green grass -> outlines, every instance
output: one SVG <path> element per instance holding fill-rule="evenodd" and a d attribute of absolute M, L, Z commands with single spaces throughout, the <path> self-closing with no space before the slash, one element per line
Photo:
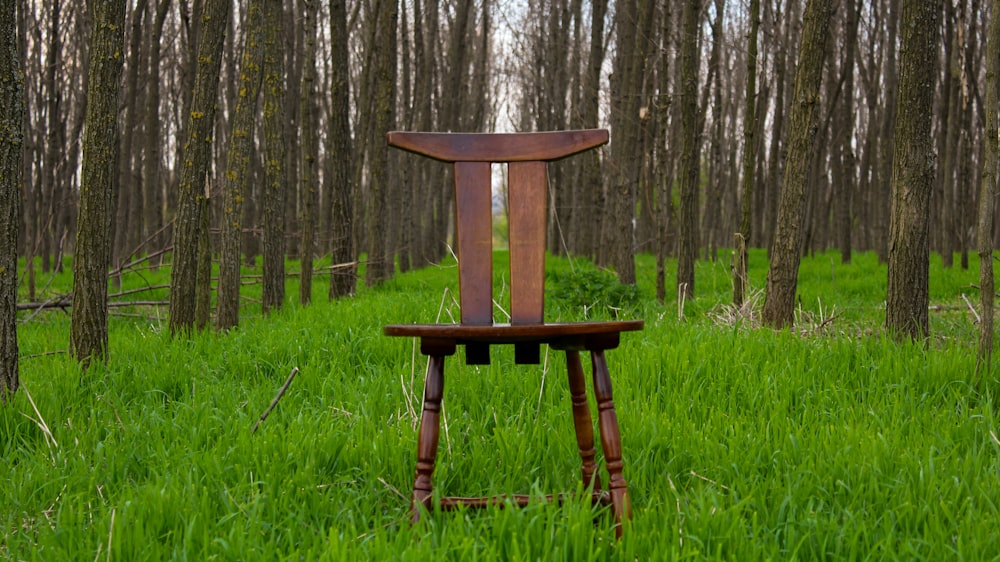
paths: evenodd
<path fill-rule="evenodd" d="M 698 262 L 696 300 L 659 306 L 654 300 L 653 258 L 639 257 L 639 302 L 622 312 L 646 319 L 645 332 L 625 335 L 621 348 L 608 353 L 635 517 L 623 541 L 615 542 L 610 520 L 582 500 L 512 509 L 435 513 L 415 527 L 407 523 L 424 363 L 411 341 L 382 337 L 383 323 L 442 320 L 458 311 L 448 294 L 456 290 L 452 265 L 412 272 L 346 301 L 327 303 L 325 281 L 317 280 L 313 306 L 299 307 L 294 279 L 284 311 L 263 319 L 250 286 L 240 329 L 226 336 L 207 332 L 187 339 L 170 339 L 162 312 L 139 309 L 111 318 L 111 361 L 82 374 L 66 350 L 69 316 L 45 311 L 19 327 L 23 388 L 0 414 L 0 467 L 9 479 L 0 488 L 0 557 L 16 560 L 583 560 L 998 559 L 1000 549 L 1000 454 L 995 373 L 973 389 L 976 328 L 961 295 L 976 301 L 977 268 L 944 270 L 932 261 L 932 341 L 927 345 L 897 344 L 883 336 L 885 269 L 869 254 L 856 255 L 854 266 L 841 266 L 836 252 L 804 259 L 800 276 L 801 317 L 796 332 L 754 328 L 751 321 L 723 325 L 714 320 L 730 298 L 728 263 Z M 455 358 L 446 365 L 445 419 L 435 480 L 439 492 L 450 495 L 578 491 L 579 471 L 562 356 L 543 353 L 545 368 L 514 366 L 510 350 L 497 350 L 491 367 L 470 367 Z M 546 311 L 551 320 L 612 316 L 598 298 L 586 312 L 559 300 Z M 293 368 L 300 372 L 283 399 L 255 434 L 250 430 Z M 586 262 L 549 259 L 553 277 L 579 275 L 592 269 Z M 166 269 L 124 279 L 125 288 L 165 283 Z M 766 256 L 751 255 L 751 285 L 764 287 Z M 68 273 L 53 280 L 49 293 L 67 289 Z M 496 277 L 505 276 L 502 256 L 497 256 Z M 41 429 L 43 419 L 56 442 Z"/>

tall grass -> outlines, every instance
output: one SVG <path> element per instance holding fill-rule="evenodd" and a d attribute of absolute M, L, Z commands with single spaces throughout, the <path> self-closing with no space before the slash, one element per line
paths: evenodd
<path fill-rule="evenodd" d="M 885 268 L 867 253 L 843 267 L 834 253 L 804 259 L 798 288 L 802 307 L 796 332 L 755 328 L 751 320 L 720 321 L 731 291 L 727 262 L 698 262 L 696 300 L 658 305 L 653 298 L 653 259 L 639 258 L 639 300 L 621 313 L 646 319 L 645 332 L 625 335 L 621 348 L 608 353 L 635 517 L 623 540 L 616 543 L 610 520 L 585 501 L 433 514 L 415 527 L 407 523 L 424 363 L 412 341 L 382 337 L 383 323 L 444 320 L 456 313 L 453 263 L 409 273 L 348 300 L 328 303 L 318 282 L 312 307 L 289 303 L 268 319 L 247 299 L 240 328 L 229 334 L 203 333 L 171 340 L 161 314 L 141 308 L 111 319 L 111 361 L 83 373 L 63 350 L 68 346 L 68 316 L 58 311 L 38 314 L 20 326 L 23 389 L 0 414 L 0 460 L 8 484 L 0 486 L 0 556 L 16 560 L 373 560 L 394 559 L 519 560 L 996 559 L 1000 553 L 1000 456 L 995 399 L 997 374 L 988 374 L 980 388 L 971 388 L 976 327 L 961 294 L 972 295 L 977 272 L 932 266 L 932 340 L 927 344 L 897 344 L 883 336 Z M 543 352 L 543 367 L 513 366 L 512 351 L 498 350 L 490 367 L 465 366 L 459 357 L 447 361 L 444 420 L 435 481 L 438 492 L 450 495 L 579 491 L 579 470 L 562 356 Z M 546 312 L 552 320 L 607 314 L 598 298 L 586 313 L 558 299 Z M 291 388 L 255 434 L 251 429 L 293 367 L 300 371 Z M 551 258 L 552 275 L 564 278 L 593 269 L 587 262 Z M 767 257 L 751 255 L 751 285 L 763 288 Z M 159 284 L 164 271 L 124 279 L 124 287 Z M 497 255 L 497 300 L 503 305 L 504 259 Z M 49 291 L 66 287 L 67 278 L 56 278 Z"/>

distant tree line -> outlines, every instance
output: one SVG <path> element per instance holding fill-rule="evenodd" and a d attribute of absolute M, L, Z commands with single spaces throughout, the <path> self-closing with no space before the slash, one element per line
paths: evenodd
<path fill-rule="evenodd" d="M 329 297 L 353 293 L 362 259 L 368 285 L 442 259 L 448 250 L 453 193 L 446 166 L 387 150 L 384 133 L 393 129 L 440 131 L 546 130 L 609 127 L 609 147 L 553 166 L 549 234 L 550 252 L 588 256 L 616 271 L 623 283 L 635 283 L 635 253 L 657 253 L 660 298 L 675 290 L 695 297 L 694 260 L 744 243 L 772 251 L 772 279 L 794 298 L 795 255 L 835 248 L 846 263 L 855 251 L 875 251 L 883 261 L 891 257 L 897 117 L 912 106 L 901 107 L 910 29 L 902 25 L 913 0 L 622 0 L 503 2 L 496 0 L 121 0 L 122 6 L 76 0 L 5 0 L 1 33 L 24 71 L 18 198 L 4 200 L 4 213 L 18 217 L 17 255 L 28 258 L 23 277 L 29 299 L 36 295 L 38 273 L 59 270 L 66 255 L 94 269 L 73 292 L 99 302 L 100 293 L 87 288 L 129 268 L 171 265 L 171 330 L 179 333 L 212 323 L 224 331 L 239 324 L 239 266 L 262 261 L 265 313 L 284 301 L 285 257 L 302 260 L 302 302 L 308 302 L 318 256 L 331 255 Z M 919 20 L 934 40 L 916 88 L 929 94 L 926 216 L 917 217 L 931 251 L 968 268 L 968 251 L 982 248 L 976 232 L 993 244 L 1000 234 L 991 213 L 987 226 L 978 221 L 988 187 L 982 180 L 990 144 L 987 39 L 993 8 L 987 0 L 935 0 Z M 117 132 L 86 142 L 97 129 L 88 119 L 110 102 Z M 108 24 L 119 34 L 108 38 L 112 67 L 102 74 L 101 32 Z M 80 358 L 106 354 L 106 334 L 76 350 Z M 212 259 L 219 263 L 217 311 L 208 307 Z M 668 290 L 662 259 L 677 256 L 677 278 Z M 88 145 L 107 173 L 88 177 Z M 769 323 L 790 324 L 787 307 L 778 307 Z M 101 326 L 101 302 L 85 324 Z"/>

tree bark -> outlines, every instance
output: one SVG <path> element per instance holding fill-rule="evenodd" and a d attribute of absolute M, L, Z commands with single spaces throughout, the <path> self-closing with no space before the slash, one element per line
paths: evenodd
<path fill-rule="evenodd" d="M 125 77 L 124 121 L 120 141 L 119 176 L 118 180 L 119 190 L 112 257 L 112 262 L 116 269 L 115 282 L 119 287 L 121 282 L 120 265 L 127 260 L 131 251 L 135 249 L 137 236 L 132 233 L 137 228 L 141 231 L 141 214 L 137 215 L 133 212 L 141 206 L 135 204 L 142 196 L 141 177 L 135 172 L 133 154 L 130 148 L 135 144 L 139 105 L 138 95 L 139 71 L 143 63 L 141 48 L 142 31 L 146 10 L 146 2 L 139 2 L 132 13 L 129 36 L 128 61 Z"/>
<path fill-rule="evenodd" d="M 352 265 L 332 269 L 328 298 L 332 299 L 352 294 L 356 283 L 356 272 L 353 230 L 352 185 L 354 158 L 350 127 L 349 86 L 350 82 L 348 40 L 346 24 L 347 16 L 345 0 L 332 0 L 330 4 L 331 72 L 329 81 L 330 123 L 327 139 L 330 173 L 326 174 L 326 188 L 331 194 L 331 206 L 330 236 L 332 246 L 331 257 L 332 265 L 352 263 Z"/>
<path fill-rule="evenodd" d="M 160 0 L 149 40 L 149 52 L 148 89 L 146 101 L 144 155 L 143 166 L 143 190 L 144 235 L 147 241 L 149 254 L 155 253 L 163 248 L 165 238 L 162 233 L 163 225 L 163 191 L 161 179 L 162 162 L 160 100 L 160 89 L 161 39 L 171 0 Z M 150 265 L 156 268 L 162 259 L 158 256 L 150 258 Z"/>
<path fill-rule="evenodd" d="M 377 45 L 372 45 L 378 54 L 376 58 L 372 135 L 369 150 L 369 205 L 366 219 L 368 223 L 368 258 L 366 280 L 367 286 L 374 286 L 392 277 L 394 270 L 387 232 L 387 221 L 392 220 L 387 214 L 387 188 L 388 146 L 384 140 L 385 136 L 394 124 L 395 88 L 397 4 L 397 0 L 380 0 L 376 3 Z M 458 68 L 451 71 L 458 72 Z"/>
<path fill-rule="evenodd" d="M 938 51 L 938 29 L 942 8 L 941 0 L 903 0 L 902 11 L 898 112 L 895 123 L 892 184 L 892 201 L 888 258 L 888 277 L 886 311 L 886 328 L 898 339 L 919 339 L 928 336 L 929 272 L 929 204 L 935 174 L 934 147 L 931 131 Z"/>
<path fill-rule="evenodd" d="M 767 279 L 763 317 L 763 321 L 774 328 L 790 327 L 793 323 L 798 269 L 801 255 L 802 237 L 802 212 L 813 143 L 817 130 L 816 121 L 831 8 L 829 0 L 809 0 L 804 15 L 804 25 L 800 43 L 794 95 L 788 134 L 788 152 L 778 213 L 778 219 L 772 250 L 772 259 Z"/>
<path fill-rule="evenodd" d="M 984 102 L 985 123 L 984 132 L 985 153 L 982 166 L 978 226 L 978 246 L 980 265 L 980 293 L 981 313 L 976 382 L 983 380 L 983 373 L 990 374 L 994 336 L 993 332 L 994 316 L 993 311 L 994 297 L 993 238 L 998 187 L 997 177 L 998 155 L 1000 151 L 1000 120 L 997 115 L 1000 111 L 1000 0 L 991 0 L 991 15 L 986 46 L 986 76 Z"/>
<path fill-rule="evenodd" d="M 107 308 L 108 272 L 110 267 L 117 189 L 118 127 L 117 116 L 123 59 L 125 12 L 125 0 L 112 0 L 94 5 L 94 25 L 90 45 L 91 55 L 86 126 L 83 142 L 83 164 L 78 223 L 73 269 L 73 296 L 75 305 L 72 312 L 70 341 L 72 354 L 86 370 L 94 358 L 104 362 L 108 352 Z"/>
<path fill-rule="evenodd" d="M 700 183 L 700 135 L 698 108 L 698 89 L 699 63 L 698 50 L 701 4 L 700 0 L 685 0 L 682 19 L 681 62 L 679 86 L 680 92 L 682 139 L 680 173 L 680 198 L 679 247 L 676 289 L 690 299 L 695 293 L 695 282 L 694 265 L 697 253 L 699 235 L 698 218 Z"/>
<path fill-rule="evenodd" d="M 198 48 L 197 67 L 187 127 L 187 136 L 183 150 L 177 214 L 174 227 L 174 255 L 171 276 L 170 318 L 169 325 L 172 334 L 191 331 L 195 322 L 198 252 L 198 240 L 201 233 L 200 200 L 204 198 L 209 172 L 224 35 L 230 10 L 229 0 L 207 0 L 201 17 L 204 27 Z"/>
<path fill-rule="evenodd" d="M 25 101 L 24 94 L 24 76 L 22 72 L 17 33 L 15 0 L 0 0 L 0 90 L 0 404 L 7 403 L 19 386 L 19 353 L 17 337 L 17 315 L 16 308 L 18 284 L 17 269 L 17 246 L 21 215 L 21 183 L 23 170 Z"/>
<path fill-rule="evenodd" d="M 285 244 L 285 202 L 287 190 L 286 153 L 284 122 L 285 93 L 284 46 L 284 13 L 282 0 L 264 0 L 265 12 L 263 84 L 265 163 L 265 176 L 263 201 L 264 249 L 262 311 L 266 314 L 282 307 L 285 295 L 284 272 Z"/>
<path fill-rule="evenodd" d="M 305 305 L 311 302 L 313 267 L 313 260 L 315 255 L 318 194 L 318 176 L 316 172 L 318 156 L 318 140 L 316 136 L 316 121 L 314 115 L 314 98 L 316 94 L 316 20 L 318 9 L 317 0 L 302 0 L 302 21 L 305 29 L 304 33 L 302 81 L 299 94 L 300 156 L 301 161 L 299 175 L 301 183 L 300 194 L 302 199 L 301 234 L 300 252 L 301 258 L 301 268 L 299 298 L 301 304 Z"/>
<path fill-rule="evenodd" d="M 238 74 L 238 88 L 232 119 L 226 172 L 223 178 L 223 205 L 221 223 L 220 255 L 216 325 L 217 330 L 224 331 L 236 327 L 239 322 L 241 247 L 243 232 L 243 204 L 248 180 L 251 169 L 250 163 L 253 149 L 255 124 L 262 80 L 264 11 L 261 0 L 253 0 L 248 6 Z"/>
<path fill-rule="evenodd" d="M 742 194 L 739 237 L 740 242 L 735 244 L 734 287 L 734 305 L 739 308 L 743 305 L 747 288 L 748 249 L 753 232 L 753 203 L 755 191 L 755 178 L 757 151 L 756 131 L 758 126 L 756 113 L 757 97 L 757 72 L 758 40 L 760 20 L 760 0 L 751 0 L 749 7 L 750 30 L 747 39 L 747 72 L 745 86 L 745 98 L 743 127 Z"/>

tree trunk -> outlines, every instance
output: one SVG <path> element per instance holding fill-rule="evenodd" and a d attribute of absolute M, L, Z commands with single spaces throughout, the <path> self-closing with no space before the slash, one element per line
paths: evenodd
<path fill-rule="evenodd" d="M 698 40 L 700 24 L 700 0 L 685 0 L 684 5 L 681 44 L 681 62 L 679 86 L 680 92 L 682 139 L 680 186 L 679 249 L 676 286 L 678 294 L 683 293 L 687 299 L 695 295 L 695 282 L 694 265 L 697 253 L 699 236 L 698 218 L 700 183 L 700 134 L 698 107 Z"/>
<path fill-rule="evenodd" d="M 582 254 L 596 259 L 602 225 L 606 219 L 600 211 L 603 207 L 604 197 L 604 187 L 600 151 L 594 150 L 579 156 L 581 169 L 578 189 L 582 192 L 578 222 L 582 223 L 583 243 L 580 249 Z M 591 5 L 591 32 L 586 74 L 582 92 L 583 100 L 582 123 L 583 128 L 594 128 L 598 127 L 600 82 L 601 70 L 605 59 L 604 36 L 604 21 L 608 6 L 608 0 L 592 0 Z"/>
<path fill-rule="evenodd" d="M 332 0 L 330 4 L 331 72 L 329 83 L 330 123 L 327 139 L 330 173 L 326 174 L 326 190 L 330 192 L 332 205 L 330 227 L 332 271 L 329 292 L 330 299 L 352 294 L 356 283 L 356 273 L 353 230 L 352 184 L 354 157 L 350 126 L 349 89 L 350 78 L 348 40 L 346 24 L 347 16 L 345 0 Z M 352 265 L 336 267 L 348 263 Z"/>
<path fill-rule="evenodd" d="M 788 134 L 788 151 L 779 208 L 777 225 L 772 250 L 772 259 L 767 279 L 763 321 L 774 328 L 790 327 L 793 323 L 798 270 L 801 255 L 802 237 L 801 218 L 814 138 L 817 131 L 817 114 L 830 15 L 830 0 L 809 0 L 804 15 L 804 25 L 800 43 L 794 95 Z"/>
<path fill-rule="evenodd" d="M 160 89 L 161 39 L 171 0 L 160 0 L 158 6 L 149 42 L 149 52 L 148 89 L 146 101 L 144 156 L 143 165 L 143 190 L 144 235 L 147 241 L 148 253 L 155 253 L 163 248 L 165 238 L 161 232 L 164 227 L 162 186 L 161 177 L 162 141 L 160 133 Z M 160 256 L 150 258 L 150 265 L 155 268 L 161 261 Z"/>
<path fill-rule="evenodd" d="M 318 176 L 316 172 L 318 156 L 318 140 L 316 136 L 316 120 L 314 116 L 314 98 L 316 94 L 316 20 L 318 9 L 317 0 L 303 0 L 301 13 L 304 29 L 304 46 L 302 80 L 299 95 L 300 152 L 301 162 L 299 173 L 301 184 L 300 194 L 302 199 L 301 234 L 300 250 L 301 260 L 301 269 L 299 299 L 302 305 L 310 304 L 312 289 L 313 263 L 316 242 L 315 238 L 318 198 Z"/>
<path fill-rule="evenodd" d="M 611 160 L 617 171 L 611 175 L 606 208 L 609 212 L 602 225 L 601 261 L 614 269 L 622 284 L 635 284 L 635 227 L 637 195 L 642 162 L 642 144 L 640 114 L 646 43 L 649 39 L 649 31 L 653 29 L 653 2 L 644 0 L 631 0 L 617 5 L 616 28 L 619 41 L 613 65 L 614 73 L 611 85 L 612 120 Z"/>
<path fill-rule="evenodd" d="M 760 0 L 751 0 L 749 9 L 750 29 L 747 39 L 747 72 L 745 86 L 745 99 L 743 129 L 742 192 L 739 241 L 735 246 L 734 285 L 734 304 L 737 308 L 742 307 L 747 289 L 748 248 L 752 234 L 753 200 L 755 192 L 755 177 L 757 150 L 756 132 L 758 127 L 756 114 L 757 94 L 757 70 L 758 40 L 760 20 Z"/>
<path fill-rule="evenodd" d="M 108 351 L 107 309 L 108 273 L 110 267 L 117 189 L 118 128 L 117 117 L 123 60 L 125 12 L 125 0 L 112 0 L 94 5 L 94 25 L 90 45 L 91 58 L 85 135 L 83 141 L 83 164 L 77 235 L 73 265 L 73 302 L 70 341 L 73 354 L 86 370 L 94 358 L 105 361 Z"/>
<path fill-rule="evenodd" d="M 984 131 L 985 156 L 982 167 L 978 224 L 978 247 L 980 263 L 980 292 L 981 314 L 977 367 L 975 381 L 979 382 L 984 379 L 983 373 L 990 374 L 993 345 L 993 326 L 994 284 L 993 261 L 993 235 L 995 219 L 996 198 L 998 190 L 997 179 L 998 153 L 1000 149 L 1000 135 L 998 117 L 1000 110 L 1000 0 L 992 0 L 991 5 L 991 15 L 986 46 L 986 77 L 984 101 L 985 124 Z"/>
<path fill-rule="evenodd" d="M 262 311 L 268 315 L 272 309 L 281 309 L 285 294 L 284 272 L 285 244 L 285 202 L 287 190 L 286 153 L 284 123 L 285 92 L 284 45 L 284 13 L 282 0 L 264 0 L 265 12 L 263 83 L 265 170 L 263 202 L 264 246 Z"/>
<path fill-rule="evenodd" d="M 377 24 L 376 44 L 371 45 L 377 52 L 374 87 L 374 102 L 371 140 L 369 147 L 369 204 L 366 219 L 368 223 L 368 259 L 366 281 L 367 286 L 374 286 L 392 277 L 394 270 L 387 232 L 387 221 L 392 220 L 387 214 L 387 185 L 388 147 L 384 139 L 394 122 L 396 63 L 395 54 L 396 50 L 397 0 L 378 0 L 373 24 Z"/>
<path fill-rule="evenodd" d="M 255 123 L 262 78 L 264 12 L 261 0 L 253 0 L 248 6 L 238 74 L 238 90 L 232 115 L 232 124 L 226 172 L 223 178 L 223 207 L 222 211 L 216 328 L 221 331 L 236 327 L 239 321 L 240 275 L 243 220 L 243 205 L 249 175 L 251 171 L 250 163 L 253 150 Z"/>
<path fill-rule="evenodd" d="M 888 262 L 888 277 L 886 311 L 886 327 L 897 338 L 919 339 L 928 336 L 929 226 L 929 203 L 935 174 L 934 147 L 931 131 L 938 51 L 938 29 L 942 8 L 940 0 L 903 0 L 902 14 L 898 111 L 895 124 L 892 185 L 892 200 Z"/>
<path fill-rule="evenodd" d="M 174 256 L 171 274 L 170 333 L 189 332 L 194 327 L 195 317 L 198 258 L 198 242 L 200 234 L 200 200 L 204 198 L 208 179 L 224 36 L 230 11 L 229 0 L 207 0 L 201 19 L 204 25 L 198 49 L 198 61 L 187 129 L 187 137 L 183 150 L 181 174 L 178 198 L 178 211 L 174 227 Z"/>
<path fill-rule="evenodd" d="M 18 46 L 15 0 L 0 0 L 0 99 L 0 404 L 7 403 L 19 386 L 19 354 L 17 336 L 17 314 L 16 309 L 18 284 L 17 269 L 17 245 L 21 214 L 21 200 L 22 160 L 24 152 L 24 78 Z"/>
<path fill-rule="evenodd" d="M 142 26 L 146 11 L 146 2 L 139 2 L 133 12 L 129 37 L 128 62 L 125 78 L 124 121 L 120 141 L 120 152 L 121 156 L 118 160 L 118 203 L 116 212 L 114 240 L 112 252 L 112 261 L 116 271 L 114 278 L 116 285 L 120 287 L 121 279 L 120 265 L 127 260 L 131 251 L 135 249 L 135 237 L 131 232 L 138 227 L 141 231 L 141 215 L 136 216 L 132 213 L 137 208 L 135 200 L 141 200 L 142 191 L 141 180 L 134 172 L 134 160 L 131 148 L 135 144 L 139 105 L 138 94 L 139 70 L 143 62 L 141 50 Z"/>

